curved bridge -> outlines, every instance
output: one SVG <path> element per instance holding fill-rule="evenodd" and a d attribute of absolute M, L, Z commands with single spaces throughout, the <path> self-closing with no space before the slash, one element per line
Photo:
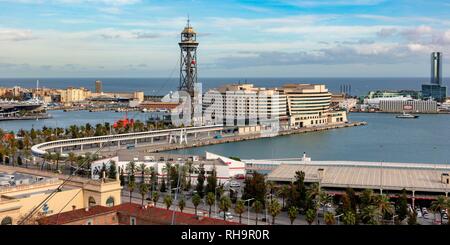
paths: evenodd
<path fill-rule="evenodd" d="M 222 130 L 226 128 L 222 125 L 212 125 L 210 126 L 190 127 L 171 129 L 122 134 L 102 136 L 87 137 L 83 138 L 59 140 L 43 143 L 32 146 L 31 151 L 33 156 L 38 157 L 43 157 L 48 152 L 58 152 L 63 153 L 69 151 L 86 151 L 93 150 L 104 147 L 112 147 L 117 150 L 125 147 L 134 146 L 152 145 L 154 144 L 187 143 L 188 139 L 193 137 L 196 138 L 203 134 L 207 134 L 209 136 L 216 133 L 222 134 Z"/>

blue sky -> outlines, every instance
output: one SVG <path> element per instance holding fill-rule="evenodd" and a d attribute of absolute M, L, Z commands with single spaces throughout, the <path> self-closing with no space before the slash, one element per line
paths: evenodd
<path fill-rule="evenodd" d="M 433 51 L 443 51 L 445 62 L 450 54 L 450 1 L 412 0 L 271 0 L 267 1 L 245 0 L 220 1 L 216 0 L 15 0 L 0 0 L 0 77 L 69 77 L 73 76 L 96 77 L 160 77 L 177 76 L 179 55 L 178 41 L 180 32 L 186 24 L 187 15 L 198 33 L 199 47 L 198 53 L 199 75 L 205 77 L 384 77 L 390 76 L 408 77 L 429 75 L 429 53 Z M 450 75 L 447 68 L 448 62 L 444 66 L 444 75 Z"/>

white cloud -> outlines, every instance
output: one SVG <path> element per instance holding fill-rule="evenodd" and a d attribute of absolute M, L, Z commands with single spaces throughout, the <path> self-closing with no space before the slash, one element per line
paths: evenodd
<path fill-rule="evenodd" d="M 23 41 L 35 39 L 31 30 L 13 29 L 0 29 L 0 41 Z"/>

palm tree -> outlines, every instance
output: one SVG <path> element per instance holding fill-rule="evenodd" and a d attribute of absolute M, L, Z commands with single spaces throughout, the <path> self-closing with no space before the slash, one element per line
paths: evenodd
<path fill-rule="evenodd" d="M 77 159 L 76 155 L 74 154 L 76 153 L 70 152 L 69 151 L 67 160 L 69 161 L 70 165 L 70 171 L 71 171 L 70 173 L 72 174 L 72 168 Z"/>
<path fill-rule="evenodd" d="M 291 223 L 292 226 L 294 222 L 298 215 L 299 210 L 298 209 L 296 206 L 291 206 L 288 210 L 288 216 Z"/>
<path fill-rule="evenodd" d="M 166 206 L 167 210 L 169 210 L 169 209 L 172 204 L 172 197 L 170 195 L 166 195 L 164 198 L 164 202 Z"/>
<path fill-rule="evenodd" d="M 285 199 L 289 196 L 289 192 L 290 190 L 288 185 L 284 185 L 278 190 L 277 195 L 278 197 L 282 198 L 282 208 L 284 211 L 285 207 Z"/>
<path fill-rule="evenodd" d="M 196 194 L 192 197 L 192 202 L 194 206 L 195 210 L 195 214 L 197 215 L 197 208 L 199 204 L 200 204 L 202 199 L 201 199 L 200 195 Z"/>
<path fill-rule="evenodd" d="M 439 212 L 440 214 L 440 221 L 442 225 L 443 214 L 444 213 L 440 211 L 443 210 L 449 207 L 448 204 L 449 204 L 448 201 L 447 197 L 443 196 L 438 196 L 437 199 L 432 202 L 431 205 L 430 209 L 434 212 L 434 216 L 436 212 Z"/>
<path fill-rule="evenodd" d="M 344 214 L 342 218 L 344 224 L 347 225 L 355 225 L 356 223 L 356 215 L 352 212 L 348 212 L 344 213 Z"/>
<path fill-rule="evenodd" d="M 227 196 L 222 196 L 220 199 L 219 206 L 219 208 L 222 212 L 223 210 L 224 215 L 223 219 L 226 220 L 226 211 L 227 213 L 232 204 L 230 198 Z"/>
<path fill-rule="evenodd" d="M 258 223 L 258 215 L 262 210 L 263 206 L 262 208 L 262 203 L 258 200 L 256 200 L 253 204 L 253 208 L 255 212 L 256 217 L 256 221 L 255 225 L 259 224 Z"/>
<path fill-rule="evenodd" d="M 56 152 L 54 156 L 53 155 L 53 160 L 54 158 L 56 165 L 56 169 L 54 170 L 58 171 L 59 169 L 59 162 L 61 159 L 61 154 L 60 152 Z"/>
<path fill-rule="evenodd" d="M 158 202 L 160 196 L 159 192 L 153 192 L 152 196 L 152 200 L 154 203 L 156 207 L 156 203 Z"/>
<path fill-rule="evenodd" d="M 274 188 L 275 190 L 275 186 L 274 182 L 270 181 L 267 181 L 266 184 L 266 192 L 269 194 L 273 194 Z M 270 201 L 272 201 L 272 195 L 270 195 Z"/>
<path fill-rule="evenodd" d="M 235 213 L 239 215 L 239 223 L 243 223 L 241 221 L 242 215 L 245 211 L 245 205 L 243 200 L 239 199 L 236 203 L 235 210 L 234 208 L 235 212 Z"/>
<path fill-rule="evenodd" d="M 136 169 L 136 165 L 134 161 L 132 161 L 128 163 L 126 167 L 126 171 L 127 171 L 129 177 L 129 181 L 134 181 L 134 178 Z"/>
<path fill-rule="evenodd" d="M 133 194 L 135 187 L 136 189 L 136 183 L 133 181 L 129 181 L 128 183 L 128 187 L 130 195 L 130 204 L 132 201 L 132 192 Z"/>
<path fill-rule="evenodd" d="M 389 197 L 388 197 L 385 195 L 380 195 L 376 197 L 376 202 L 379 209 L 379 214 L 383 216 L 383 218 L 387 215 L 389 214 L 390 215 L 394 213 L 394 209 L 391 203 L 390 202 Z"/>
<path fill-rule="evenodd" d="M 206 202 L 209 206 L 209 217 L 211 217 L 211 209 L 213 204 L 214 206 L 215 202 L 216 198 L 215 199 L 215 194 L 211 192 L 209 192 L 209 194 L 208 192 L 206 196 L 205 199 L 206 197 Z"/>
<path fill-rule="evenodd" d="M 185 200 L 183 198 L 179 200 L 178 205 L 179 208 L 182 213 L 183 211 L 183 210 L 186 204 Z"/>
<path fill-rule="evenodd" d="M 314 220 L 316 217 L 316 210 L 314 209 L 308 209 L 306 213 L 305 218 L 309 225 L 311 225 L 314 221 Z"/>
<path fill-rule="evenodd" d="M 139 187 L 139 191 L 141 195 L 141 204 L 143 207 L 144 203 L 144 199 L 147 194 L 148 194 L 149 190 L 148 185 L 145 183 L 141 183 Z"/>
<path fill-rule="evenodd" d="M 9 152 L 11 157 L 9 158 L 11 159 L 10 163 L 14 166 L 14 161 L 15 155 L 17 151 L 17 140 L 13 137 L 12 137 L 8 140 L 8 144 Z"/>
<path fill-rule="evenodd" d="M 281 206 L 277 199 L 274 199 L 270 201 L 268 208 L 268 210 L 272 217 L 272 224 L 275 224 L 275 218 L 281 211 Z"/>
<path fill-rule="evenodd" d="M 334 214 L 330 212 L 326 212 L 324 216 L 324 220 L 327 225 L 331 225 L 335 224 L 335 218 Z"/>
<path fill-rule="evenodd" d="M 378 224 L 378 218 L 380 215 L 380 208 L 374 205 L 368 205 L 370 206 L 366 206 L 363 210 L 362 208 L 361 216 L 362 215 L 361 217 L 364 223 L 368 224 L 372 224 L 374 225 Z"/>
<path fill-rule="evenodd" d="M 144 183 L 145 181 L 145 175 L 151 174 L 150 173 L 150 169 L 146 167 L 147 166 L 143 163 L 142 162 L 139 166 L 138 164 L 137 171 L 141 173 L 141 183 Z"/>
<path fill-rule="evenodd" d="M 333 201 L 332 196 L 326 193 L 321 191 L 319 194 L 319 198 L 320 204 L 321 206 L 322 204 L 323 214 L 325 214 L 325 210 L 326 204 L 332 203 Z"/>

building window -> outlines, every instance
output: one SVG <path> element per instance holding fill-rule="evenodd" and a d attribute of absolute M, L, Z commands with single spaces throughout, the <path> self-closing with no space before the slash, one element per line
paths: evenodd
<path fill-rule="evenodd" d="M 114 199 L 111 195 L 106 201 L 106 205 L 107 207 L 111 207 L 114 206 Z"/>
<path fill-rule="evenodd" d="M 91 195 L 88 200 L 88 206 L 91 207 L 95 206 L 96 205 L 96 201 L 95 200 Z"/>
<path fill-rule="evenodd" d="M 136 218 L 134 217 L 130 217 L 130 225 L 136 225 Z"/>
<path fill-rule="evenodd" d="M 12 218 L 8 216 L 4 218 L 3 218 L 1 222 L 1 225 L 12 225 Z"/>

